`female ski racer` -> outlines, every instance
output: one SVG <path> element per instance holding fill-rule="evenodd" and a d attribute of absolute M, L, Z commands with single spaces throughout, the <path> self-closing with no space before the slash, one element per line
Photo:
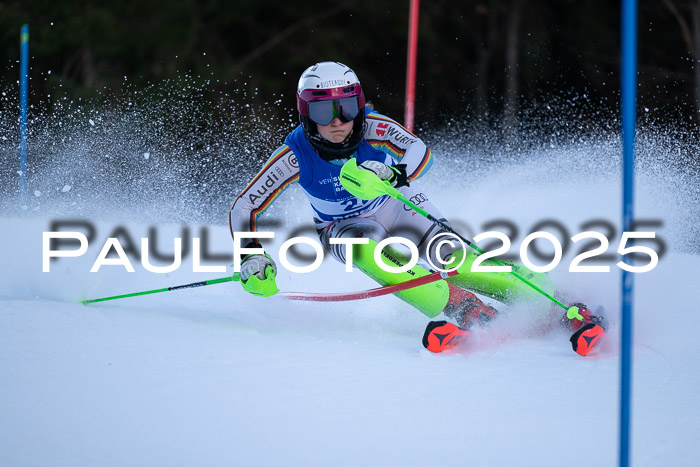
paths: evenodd
<path fill-rule="evenodd" d="M 365 97 L 359 80 L 353 70 L 339 62 L 320 62 L 306 69 L 299 80 L 297 92 L 297 107 L 301 121 L 234 202 L 229 215 L 230 232 L 256 232 L 256 219 L 292 182 L 300 184 L 314 212 L 313 220 L 324 249 L 341 262 L 346 262 L 346 245 L 333 243 L 333 239 L 368 239 L 367 243 L 352 244 L 352 264 L 383 285 L 394 284 L 429 274 L 434 269 L 416 265 L 404 273 L 387 272 L 375 262 L 373 253 L 377 243 L 389 237 L 403 237 L 417 246 L 422 265 L 444 264 L 452 260 L 461 265 L 456 276 L 396 293 L 398 297 L 432 318 L 442 314 L 457 324 L 444 320 L 430 322 L 424 334 L 423 345 L 435 353 L 453 347 L 468 334 L 467 328 L 476 323 L 484 323 L 494 318 L 498 311 L 480 300 L 472 291 L 508 304 L 517 300 L 535 300 L 543 298 L 530 287 L 507 273 L 475 273 L 470 270 L 477 253 L 443 245 L 433 239 L 445 231 L 388 195 L 365 201 L 350 194 L 340 182 L 340 172 L 344 163 L 354 157 L 359 169 L 369 171 L 400 191 L 404 196 L 441 221 L 446 222 L 417 181 L 432 166 L 432 154 L 423 141 L 393 120 L 365 106 Z M 249 254 L 242 257 L 239 275 L 233 278 L 240 280 L 245 291 L 267 297 L 279 291 L 275 283 L 276 265 L 270 254 Z M 604 333 L 603 322 L 582 305 L 578 306 L 584 321 L 570 319 L 573 349 L 584 356 Z M 552 282 L 545 274 L 535 273 L 520 265 L 509 263 L 523 276 L 551 295 L 555 291 Z M 387 266 L 405 265 L 409 260 L 400 252 L 389 246 L 382 249 L 382 259 Z M 244 248 L 262 248 L 256 239 Z"/>

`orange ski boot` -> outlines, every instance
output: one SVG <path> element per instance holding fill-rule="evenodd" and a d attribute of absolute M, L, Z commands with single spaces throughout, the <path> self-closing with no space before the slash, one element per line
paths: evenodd
<path fill-rule="evenodd" d="M 423 338 L 423 344 L 426 349 L 436 353 L 453 348 L 469 334 L 468 328 L 477 323 L 482 324 L 491 320 L 498 314 L 497 310 L 485 304 L 474 294 L 448 283 L 449 291 L 448 302 L 443 311 L 446 316 L 455 320 L 458 325 L 445 321 L 432 321 L 428 323 Z"/>
<path fill-rule="evenodd" d="M 606 321 L 602 313 L 602 308 L 598 309 L 596 316 L 586 305 L 579 303 L 572 305 L 578 307 L 579 313 L 583 318 L 583 322 L 579 319 L 568 319 L 565 314 L 564 318 L 567 323 L 570 330 L 574 331 L 570 339 L 573 350 L 578 354 L 582 356 L 588 355 L 598 343 L 606 335 L 607 325 Z"/>

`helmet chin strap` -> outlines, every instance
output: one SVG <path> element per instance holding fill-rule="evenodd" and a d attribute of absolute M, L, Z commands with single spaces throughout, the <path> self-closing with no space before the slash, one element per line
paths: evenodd
<path fill-rule="evenodd" d="M 302 120 L 302 126 L 305 126 L 305 134 L 309 142 L 323 160 L 329 161 L 339 159 L 344 159 L 349 157 L 355 152 L 361 141 L 365 123 L 363 114 L 361 120 L 362 127 L 359 132 L 356 132 L 360 122 L 356 120 L 348 137 L 342 143 L 334 143 L 326 139 L 319 134 L 316 124 L 308 120 L 304 121 L 305 117 Z"/>
<path fill-rule="evenodd" d="M 319 134 L 317 134 L 311 137 L 320 144 L 316 145 L 312 144 L 322 159 L 328 161 L 347 158 L 355 151 L 351 151 L 346 154 L 347 151 L 344 150 L 343 146 L 349 139 L 351 135 L 350 135 L 341 143 L 334 143 L 326 139 Z M 338 145 L 337 149 L 332 147 L 332 145 Z"/>
<path fill-rule="evenodd" d="M 346 138 L 340 143 L 338 144 L 345 144 L 350 140 L 353 135 L 354 131 L 354 128 L 352 128 L 350 132 Z"/>

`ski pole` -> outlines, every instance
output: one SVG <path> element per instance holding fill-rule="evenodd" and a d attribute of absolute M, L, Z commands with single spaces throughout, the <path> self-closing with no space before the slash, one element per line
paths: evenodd
<path fill-rule="evenodd" d="M 275 296 L 288 300 L 292 300 L 325 302 L 348 301 L 365 299 L 387 295 L 452 277 L 457 274 L 456 269 L 444 272 L 436 272 L 420 277 L 412 279 L 399 283 L 366 290 L 351 292 L 329 293 L 291 292 L 281 292 Z M 86 305 L 93 303 L 171 291 L 198 287 L 231 281 L 233 277 L 223 277 L 225 278 L 215 279 L 183 285 L 107 297 L 81 300 L 80 303 Z"/>
<path fill-rule="evenodd" d="M 177 290 L 200 287 L 210 285 L 232 281 L 232 276 L 223 277 L 223 278 L 207 280 L 183 285 L 151 290 L 132 293 L 106 297 L 94 299 L 85 299 L 80 301 L 81 304 L 86 305 L 93 303 L 105 301 L 132 297 Z"/>
<path fill-rule="evenodd" d="M 484 251 L 472 242 L 458 233 L 448 225 L 433 216 L 403 196 L 399 190 L 391 186 L 371 172 L 357 168 L 356 159 L 351 159 L 343 165 L 340 176 L 341 183 L 348 192 L 361 199 L 373 199 L 379 196 L 388 195 L 405 204 L 419 214 L 425 217 L 436 225 L 457 237 L 479 253 L 483 255 Z M 511 274 L 565 310 L 569 319 L 577 318 L 583 321 L 577 306 L 568 307 L 539 287 L 516 272 L 511 270 Z M 489 259 L 498 266 L 506 266 L 505 264 L 494 258 Z"/>

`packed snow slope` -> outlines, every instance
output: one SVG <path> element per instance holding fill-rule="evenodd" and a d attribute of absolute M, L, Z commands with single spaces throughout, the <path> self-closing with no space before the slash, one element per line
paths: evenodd
<path fill-rule="evenodd" d="M 140 185 L 148 194 L 141 197 L 117 179 L 94 181 L 78 159 L 74 169 L 47 166 L 40 186 L 30 186 L 30 199 L 24 211 L 5 198 L 0 238 L 0 466 L 221 466 L 242 465 L 563 466 L 616 465 L 618 448 L 620 284 L 617 250 L 620 237 L 619 141 L 614 137 L 550 144 L 508 157 L 429 134 L 436 158 L 432 171 L 420 182 L 426 194 L 466 237 L 488 230 L 501 230 L 510 237 L 515 255 L 527 232 L 546 229 L 563 241 L 584 230 L 598 230 L 610 237 L 609 258 L 590 264 L 609 265 L 610 272 L 568 273 L 568 265 L 583 248 L 569 240 L 561 263 L 550 273 L 567 299 L 605 307 L 610 324 L 609 336 L 596 354 L 582 359 L 571 350 L 567 332 L 548 325 L 557 319 L 548 310 L 499 306 L 503 314 L 488 329 L 477 329 L 458 352 L 436 355 L 422 349 L 421 338 L 428 319 L 393 296 L 330 305 L 252 297 L 233 282 L 81 306 L 77 300 L 155 289 L 225 276 L 231 271 L 193 272 L 192 237 L 207 238 L 204 266 L 221 268 L 230 265 L 231 245 L 223 208 L 218 223 L 177 216 L 212 198 L 231 201 L 242 186 L 175 198 L 147 190 L 168 174 L 159 169 L 142 172 Z M 632 459 L 635 466 L 696 466 L 700 460 L 700 394 L 698 286 L 698 176 L 672 164 L 649 156 L 637 169 L 637 215 L 658 238 L 647 245 L 660 252 L 660 261 L 652 271 L 635 275 Z M 373 288 L 373 281 L 326 258 L 318 270 L 302 275 L 280 268 L 277 285 L 284 291 L 336 292 Z M 270 210 L 266 219 L 277 237 L 268 246 L 275 259 L 281 242 L 291 235 L 312 236 L 310 211 L 299 188 L 291 188 Z M 51 260 L 49 272 L 42 272 L 42 232 L 78 230 L 90 234 L 89 248 L 83 256 Z M 148 236 L 162 255 L 172 255 L 176 236 L 189 248 L 179 268 L 162 275 L 143 268 L 140 238 Z M 118 265 L 102 265 L 96 273 L 89 271 L 110 236 L 118 237 L 135 272 Z M 673 154 L 673 145 L 653 136 L 641 141 L 640 154 Z M 538 240 L 538 249 L 547 254 L 547 243 Z M 290 259 L 301 266 L 310 260 Z"/>

